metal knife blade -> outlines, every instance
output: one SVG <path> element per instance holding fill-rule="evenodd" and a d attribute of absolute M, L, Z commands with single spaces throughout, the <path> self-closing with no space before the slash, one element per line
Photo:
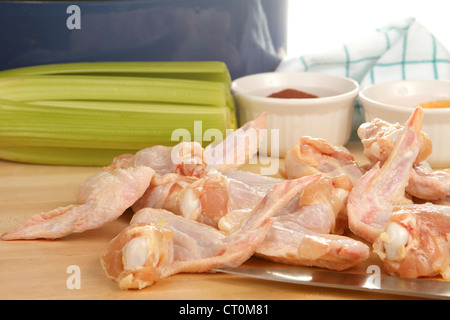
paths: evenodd
<path fill-rule="evenodd" d="M 305 269 L 277 268 L 239 267 L 234 268 L 215 268 L 213 271 L 239 275 L 254 278 L 275 281 L 293 283 L 304 285 L 317 286 L 342 289 L 365 291 L 426 298 L 441 299 L 450 299 L 450 281 L 446 281 L 425 279 L 413 279 L 375 274 L 351 273 L 325 270 Z"/>

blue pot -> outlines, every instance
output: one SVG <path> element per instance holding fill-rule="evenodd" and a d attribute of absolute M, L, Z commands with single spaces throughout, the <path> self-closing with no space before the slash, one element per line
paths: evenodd
<path fill-rule="evenodd" d="M 226 62 L 232 78 L 259 72 L 273 71 L 280 61 L 279 50 L 286 48 L 286 0 L 137 0 L 121 0 L 117 1 L 47 1 L 43 2 L 9 1 L 0 1 L 0 70 L 32 65 L 71 62 L 108 61 L 189 61 L 216 60 Z"/>

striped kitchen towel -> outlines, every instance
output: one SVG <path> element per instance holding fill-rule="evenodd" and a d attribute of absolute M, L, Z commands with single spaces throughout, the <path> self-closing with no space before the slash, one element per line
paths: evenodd
<path fill-rule="evenodd" d="M 361 87 L 376 83 L 399 80 L 436 79 L 450 79 L 450 52 L 422 25 L 414 18 L 409 17 L 395 22 L 378 29 L 375 33 L 359 40 L 343 44 L 340 48 L 322 53 L 305 55 L 300 57 L 290 58 L 282 61 L 275 70 L 282 72 L 302 71 L 326 73 L 349 77 L 359 82 Z"/>

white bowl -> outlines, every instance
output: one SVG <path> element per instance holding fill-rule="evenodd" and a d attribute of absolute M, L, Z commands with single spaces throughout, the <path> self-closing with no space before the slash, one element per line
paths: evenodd
<path fill-rule="evenodd" d="M 438 100 L 450 100 L 450 81 L 446 80 L 404 80 L 400 81 L 387 82 L 369 86 L 361 90 L 359 97 L 361 103 L 364 109 L 364 115 L 365 121 L 371 121 L 377 117 L 388 122 L 404 124 L 411 114 L 415 106 L 426 102 Z M 424 108 L 424 114 L 422 126 L 422 130 L 427 133 L 432 142 L 432 153 L 427 159 L 431 166 L 437 168 L 446 168 L 450 167 L 450 108 L 444 108 L 434 109 Z"/>
<path fill-rule="evenodd" d="M 311 136 L 315 138 L 322 138 L 336 145 L 343 145 L 347 143 L 351 135 L 354 106 L 359 90 L 359 86 L 357 82 L 351 79 L 327 74 L 304 72 L 269 72 L 250 75 L 234 80 L 231 88 L 236 104 L 240 126 L 251 120 L 264 111 L 268 112 L 267 128 L 268 130 L 266 150 L 260 150 L 261 154 L 273 155 L 277 152 L 280 157 L 284 156 L 286 152 L 299 143 L 299 137 L 304 136 Z M 266 96 L 284 89 L 294 89 L 317 95 L 318 98 L 297 99 L 271 98 Z"/>

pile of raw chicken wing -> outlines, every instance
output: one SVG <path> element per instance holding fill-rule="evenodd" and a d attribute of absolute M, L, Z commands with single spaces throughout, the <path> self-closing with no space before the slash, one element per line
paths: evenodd
<path fill-rule="evenodd" d="M 195 142 L 182 142 L 175 146 L 154 146 L 132 154 L 124 154 L 114 159 L 112 164 L 80 185 L 77 203 L 34 216 L 2 235 L 3 240 L 28 239 L 56 239 L 72 233 L 98 228 L 116 219 L 131 208 L 133 215 L 129 225 L 110 241 L 101 256 L 101 264 L 107 277 L 115 280 L 121 289 L 144 288 L 163 278 L 182 272 L 207 272 L 219 267 L 239 266 L 253 255 L 276 262 L 338 270 L 345 270 L 361 263 L 373 252 L 378 256 L 387 272 L 393 275 L 412 278 L 437 276 L 450 279 L 450 172 L 432 170 L 426 159 L 431 152 L 431 141 L 421 129 L 423 110 L 418 106 L 405 124 L 392 124 L 379 119 L 362 124 L 357 131 L 369 163 L 363 166 L 357 164 L 352 154 L 342 146 L 335 146 L 322 139 L 300 136 L 300 142 L 286 154 L 281 174 L 275 177 L 239 170 L 240 166 L 257 154 L 260 141 L 248 138 L 244 144 L 235 143 L 266 127 L 267 113 L 263 113 L 230 135 L 219 144 L 203 147 Z M 349 232 L 357 237 L 348 237 Z"/>

